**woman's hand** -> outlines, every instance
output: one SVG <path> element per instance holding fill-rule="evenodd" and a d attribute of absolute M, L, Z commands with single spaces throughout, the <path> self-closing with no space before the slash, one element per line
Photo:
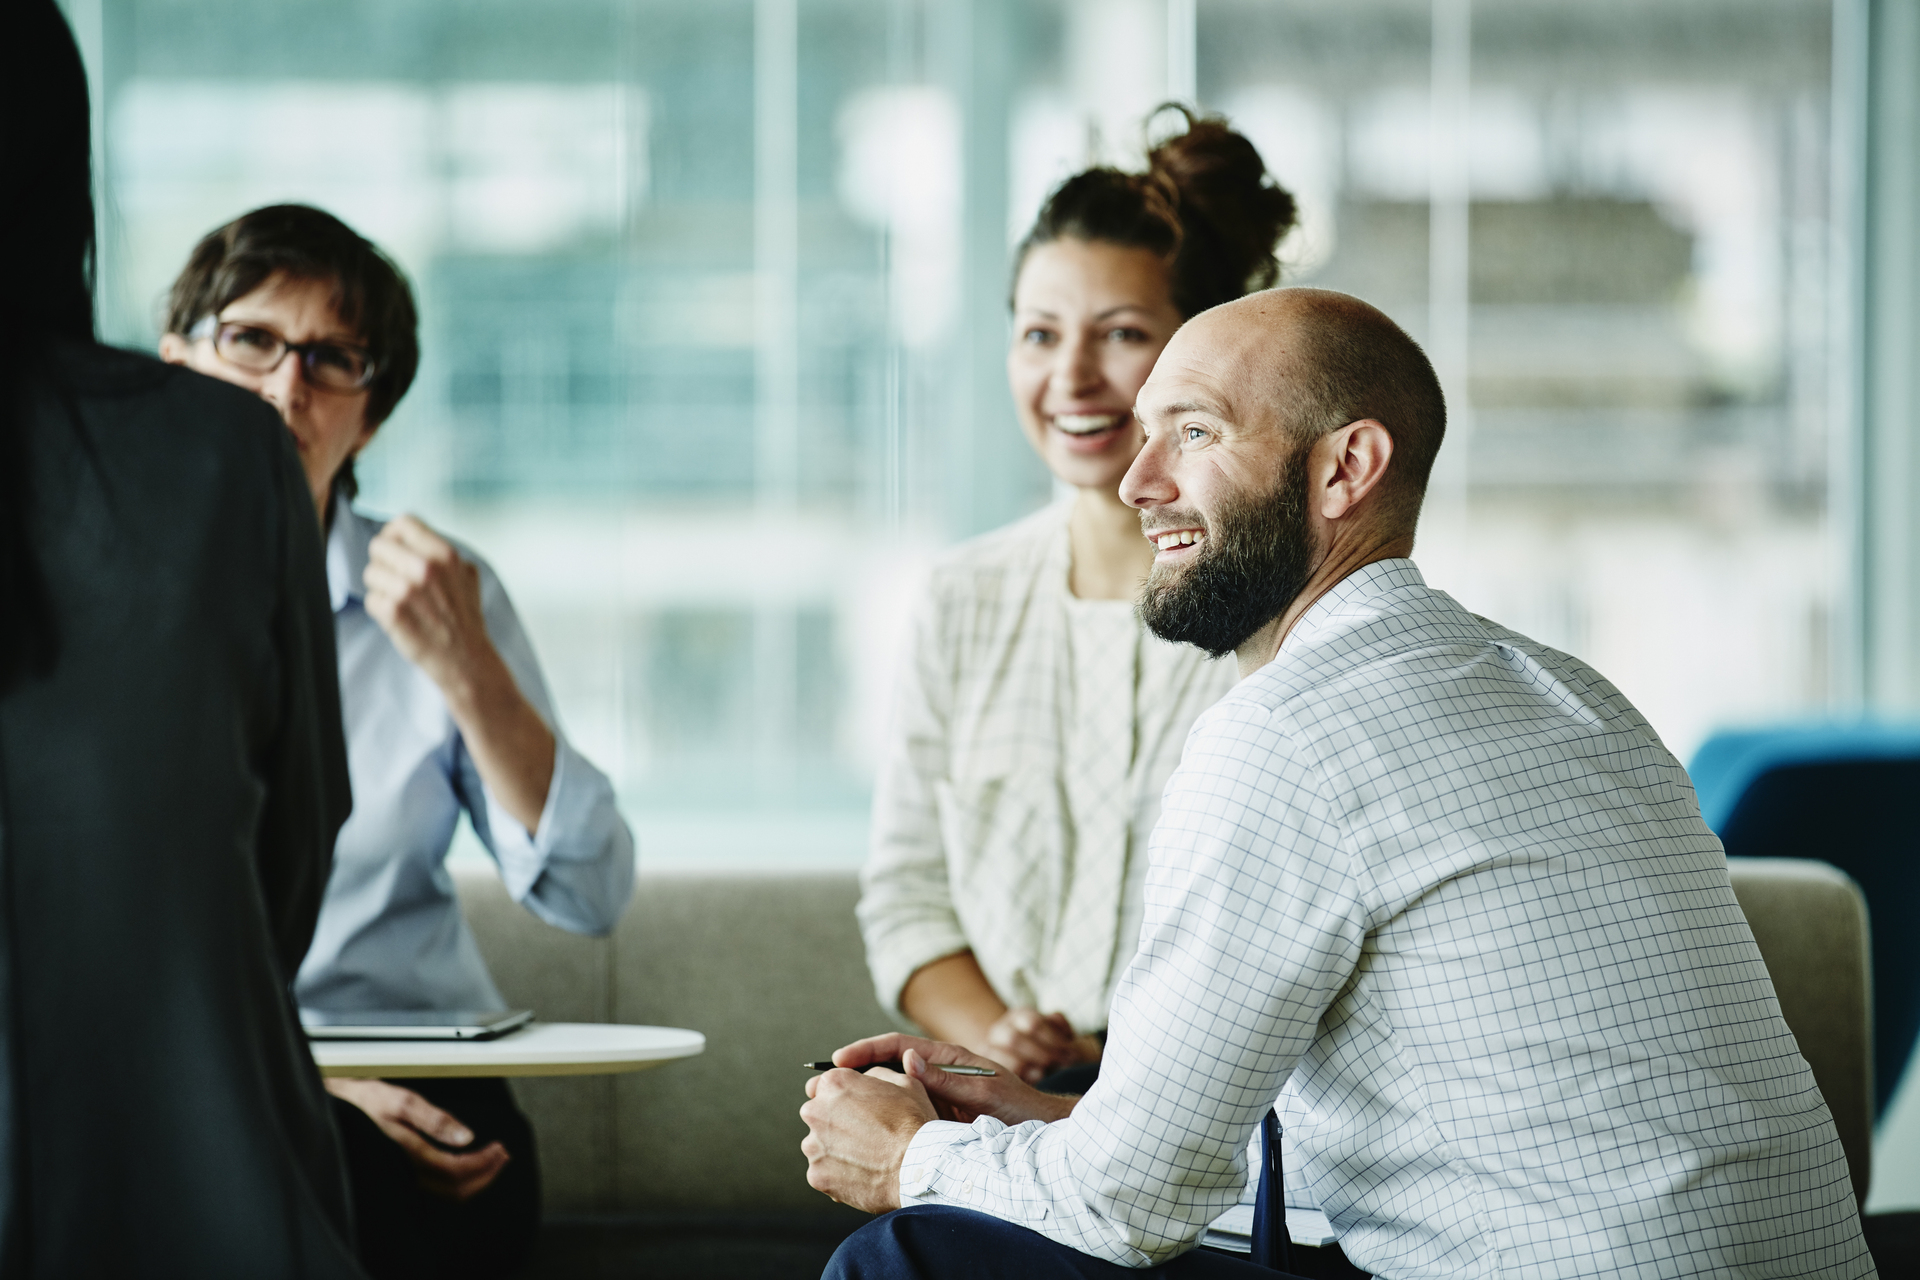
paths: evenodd
<path fill-rule="evenodd" d="M 366 608 L 404 656 L 444 690 L 458 688 L 488 674 L 501 661 L 488 636 L 482 608 L 478 570 L 432 529 L 413 516 L 403 515 L 390 520 L 369 544 L 369 561 L 364 575 Z"/>
<path fill-rule="evenodd" d="M 450 1152 L 444 1147 L 464 1147 L 474 1142 L 474 1135 L 453 1116 L 436 1107 L 416 1093 L 377 1079 L 329 1078 L 323 1081 L 328 1092 L 362 1110 L 389 1139 L 401 1147 L 413 1164 L 419 1184 L 430 1193 L 461 1202 L 486 1189 L 512 1157 L 497 1140 L 474 1152 Z"/>
<path fill-rule="evenodd" d="M 967 1123 L 987 1114 L 1010 1126 L 1036 1119 L 1050 1122 L 1067 1116 L 1079 1099 L 1039 1092 L 1001 1069 L 996 1061 L 974 1054 L 959 1046 L 896 1033 L 860 1040 L 833 1053 L 836 1066 L 856 1068 L 882 1062 L 900 1062 L 907 1078 L 883 1069 L 868 1074 L 896 1083 L 916 1082 L 933 1105 L 939 1118 Z M 941 1063 L 993 1067 L 999 1074 L 985 1077 L 947 1073 L 938 1069 Z"/>
<path fill-rule="evenodd" d="M 1101 1047 L 1095 1037 L 1078 1035 L 1062 1013 L 1043 1014 L 1032 1008 L 1009 1009 L 990 1026 L 980 1051 L 1014 1071 L 1030 1085 L 1059 1069 L 1100 1059 Z"/>
<path fill-rule="evenodd" d="M 930 962 L 914 972 L 902 989 L 900 1010 L 939 1041 L 960 1045 L 1033 1084 L 1058 1069 L 1100 1059 L 1102 1046 L 1093 1036 L 1077 1035 L 1063 1014 L 1043 1014 L 1032 1008 L 1008 1009 L 989 983 L 971 951 L 963 951 Z"/>
<path fill-rule="evenodd" d="M 529 833 L 537 831 L 553 776 L 557 740 L 522 693 L 487 632 L 477 567 L 460 556 L 452 545 L 415 517 L 404 515 L 394 518 L 371 540 L 364 578 L 366 611 L 390 638 L 399 652 L 431 679 L 442 692 L 488 789 Z"/>

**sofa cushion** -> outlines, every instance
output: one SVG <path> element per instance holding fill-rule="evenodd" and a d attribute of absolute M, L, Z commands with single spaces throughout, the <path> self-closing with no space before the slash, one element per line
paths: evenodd
<path fill-rule="evenodd" d="M 1806 859 L 1730 858 L 1728 862 L 1733 887 L 1771 976 L 1784 1017 L 1831 1111 L 1849 1162 L 1857 1200 L 1864 1205 L 1870 1180 L 1872 1137 L 1872 1001 L 1867 910 L 1864 897 L 1849 876 L 1830 864 Z"/>
<path fill-rule="evenodd" d="M 555 1213 L 654 1211 L 679 1208 L 830 1209 L 830 1203 L 806 1184 L 799 1111 L 809 1073 L 799 1066 L 852 1040 L 891 1028 L 875 1001 L 853 912 L 858 890 L 855 874 L 643 874 L 631 906 L 610 939 L 582 939 L 548 927 L 511 901 L 496 878 L 482 870 L 456 877 L 462 904 L 496 980 L 507 1000 L 552 1021 L 605 1021 L 688 1027 L 708 1036 L 705 1055 L 629 1076 L 523 1079 L 514 1086 L 540 1137 L 546 1204 Z"/>

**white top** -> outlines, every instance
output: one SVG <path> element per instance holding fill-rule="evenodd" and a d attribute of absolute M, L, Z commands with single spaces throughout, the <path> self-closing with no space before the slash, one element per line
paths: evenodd
<path fill-rule="evenodd" d="M 1119 984 L 1100 1079 L 1071 1116 L 1055 1125 L 929 1122 L 914 1139 L 900 1173 L 904 1199 L 981 1208 L 1101 1258 L 1141 1266 L 1179 1253 L 1242 1194 L 1249 1136 L 1277 1094 L 1291 1149 L 1288 1184 L 1303 1183 L 1359 1268 L 1400 1280 L 1447 1276 L 1871 1276 L 1845 1157 L 1826 1106 L 1792 1036 L 1684 771 L 1622 695 L 1588 666 L 1469 614 L 1401 559 L 1360 569 L 1308 610 L 1272 661 L 1197 722 L 1153 833 L 1141 949 Z"/>
<path fill-rule="evenodd" d="M 553 777 L 537 828 L 530 832 L 508 813 L 484 783 L 438 686 L 403 656 L 365 609 L 363 579 L 372 539 L 384 524 L 339 501 L 326 551 L 354 807 L 336 842 L 334 864 L 311 945 L 295 981 L 300 1006 L 338 1012 L 392 1009 L 485 1010 L 505 1007 L 460 911 L 445 860 L 462 812 L 496 863 L 509 894 L 540 918 L 575 933 L 602 934 L 611 930 L 629 901 L 634 880 L 634 846 L 607 778 L 567 741 L 556 720 L 533 648 L 504 589 L 486 562 L 464 545 L 457 548 L 479 571 L 482 608 L 489 636 L 528 701 L 556 737 Z"/>
<path fill-rule="evenodd" d="M 1076 600 L 1069 593 L 1068 501 L 957 547 L 935 567 L 918 607 L 877 785 L 859 918 L 880 1003 L 893 1011 L 910 974 L 933 960 L 971 948 L 989 982 L 1007 1005 L 1063 1012 L 1081 1032 L 1105 1028 L 1114 980 L 1131 954 L 1142 910 L 1146 839 L 1159 812 L 1159 797 L 1191 722 L 1234 683 L 1233 666 L 1145 634 L 1126 602 Z"/>

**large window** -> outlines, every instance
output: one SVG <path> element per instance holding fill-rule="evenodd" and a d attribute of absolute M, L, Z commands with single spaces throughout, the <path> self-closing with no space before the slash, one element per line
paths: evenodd
<path fill-rule="evenodd" d="M 907 590 L 929 554 L 1048 500 L 1048 480 L 1017 435 L 1002 375 L 1008 247 L 1051 184 L 1090 158 L 1137 158 L 1144 114 L 1166 96 L 1194 98 L 1245 127 L 1306 212 L 1284 251 L 1288 279 L 1352 290 L 1382 306 L 1429 346 L 1455 413 L 1417 555 L 1430 578 L 1478 611 L 1589 659 L 1621 685 L 1683 757 L 1716 725 L 1822 707 L 1829 697 L 1839 549 L 1826 516 L 1834 382 L 1829 7 L 1819 0 L 837 0 L 346 0 L 259 5 L 227 0 L 69 0 L 97 79 L 106 207 L 104 316 L 110 338 L 150 348 L 161 294 L 197 235 L 255 204 L 298 199 L 329 207 L 388 248 L 413 276 L 425 311 L 422 377 L 361 466 L 368 506 L 419 511 L 490 557 L 526 615 L 570 735 L 614 776 L 649 864 L 852 864 L 861 857 L 869 779 Z"/>

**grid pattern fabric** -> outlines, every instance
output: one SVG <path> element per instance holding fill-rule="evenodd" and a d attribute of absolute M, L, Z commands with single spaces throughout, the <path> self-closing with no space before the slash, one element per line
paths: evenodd
<path fill-rule="evenodd" d="M 1100 1082 L 1059 1124 L 930 1123 L 915 1137 L 900 1174 L 905 1200 L 968 1206 L 1018 1222 L 1092 1255 L 1138 1267 L 1189 1248 L 1207 1223 L 1241 1197 L 1249 1136 L 1277 1096 L 1290 1141 L 1287 1180 L 1326 1212 L 1354 1263 L 1381 1277 L 1872 1276 L 1843 1153 L 1828 1111 L 1794 1042 L 1685 773 L 1620 692 L 1585 665 L 1476 617 L 1425 584 L 1409 560 L 1383 560 L 1352 574 L 1307 611 L 1278 654 L 1196 723 L 1152 838 L 1140 950 L 1119 982 Z"/>
<path fill-rule="evenodd" d="M 858 912 L 879 1003 L 893 1011 L 912 972 L 935 960 L 970 948 L 995 991 L 1008 1006 L 1063 1012 L 1078 1031 L 1103 1029 L 1118 973 L 1131 954 L 1143 908 L 1147 840 L 1189 727 L 1234 681 L 1233 665 L 1143 634 L 1129 612 L 1069 597 L 1068 501 L 957 547 L 935 567 L 919 606 L 895 693 L 886 751 L 876 784 L 870 852 Z"/>

